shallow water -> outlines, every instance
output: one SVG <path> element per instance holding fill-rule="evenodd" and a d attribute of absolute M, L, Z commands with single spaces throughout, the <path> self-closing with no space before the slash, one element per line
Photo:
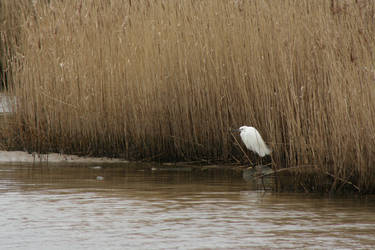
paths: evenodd
<path fill-rule="evenodd" d="M 242 179 L 241 174 L 228 170 L 219 171 L 215 170 L 199 171 L 191 168 L 159 169 L 149 165 L 142 166 L 129 164 L 119 165 L 46 165 L 40 166 L 9 164 L 0 166 L 0 235 L 1 249 L 195 249 L 302 248 L 341 248 L 370 249 L 375 247 L 375 198 L 323 198 L 315 195 L 295 194 L 278 194 L 256 190 L 256 186 Z"/>

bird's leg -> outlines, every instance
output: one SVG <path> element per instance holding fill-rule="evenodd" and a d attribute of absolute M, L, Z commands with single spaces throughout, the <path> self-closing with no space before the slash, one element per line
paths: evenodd
<path fill-rule="evenodd" d="M 262 175 L 261 179 L 264 192 L 265 191 L 266 191 L 265 185 L 264 182 L 264 178 L 263 180 L 264 177 Z"/>

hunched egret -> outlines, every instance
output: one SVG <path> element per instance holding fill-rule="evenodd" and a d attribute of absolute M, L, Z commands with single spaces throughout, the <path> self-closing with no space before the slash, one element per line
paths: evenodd
<path fill-rule="evenodd" d="M 238 129 L 233 130 L 236 131 L 240 132 L 240 136 L 243 142 L 248 149 L 256 153 L 261 157 L 265 157 L 263 156 L 268 155 L 272 152 L 267 146 L 263 140 L 259 132 L 253 127 L 246 126 L 242 126 Z"/>

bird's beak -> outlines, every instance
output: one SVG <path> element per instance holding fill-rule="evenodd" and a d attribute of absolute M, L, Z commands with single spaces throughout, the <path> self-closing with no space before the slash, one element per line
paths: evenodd
<path fill-rule="evenodd" d="M 240 132 L 240 130 L 238 129 L 232 129 L 232 132 Z"/>

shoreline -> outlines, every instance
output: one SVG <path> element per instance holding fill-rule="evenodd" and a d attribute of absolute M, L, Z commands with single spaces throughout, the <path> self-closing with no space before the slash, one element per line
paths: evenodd
<path fill-rule="evenodd" d="M 29 153 L 22 151 L 8 151 L 0 150 L 0 164 L 5 163 L 33 163 L 37 162 L 44 163 L 129 163 L 129 161 L 121 159 L 116 158 L 100 157 L 92 157 L 72 155 L 55 153 L 39 154 L 35 152 Z"/>

